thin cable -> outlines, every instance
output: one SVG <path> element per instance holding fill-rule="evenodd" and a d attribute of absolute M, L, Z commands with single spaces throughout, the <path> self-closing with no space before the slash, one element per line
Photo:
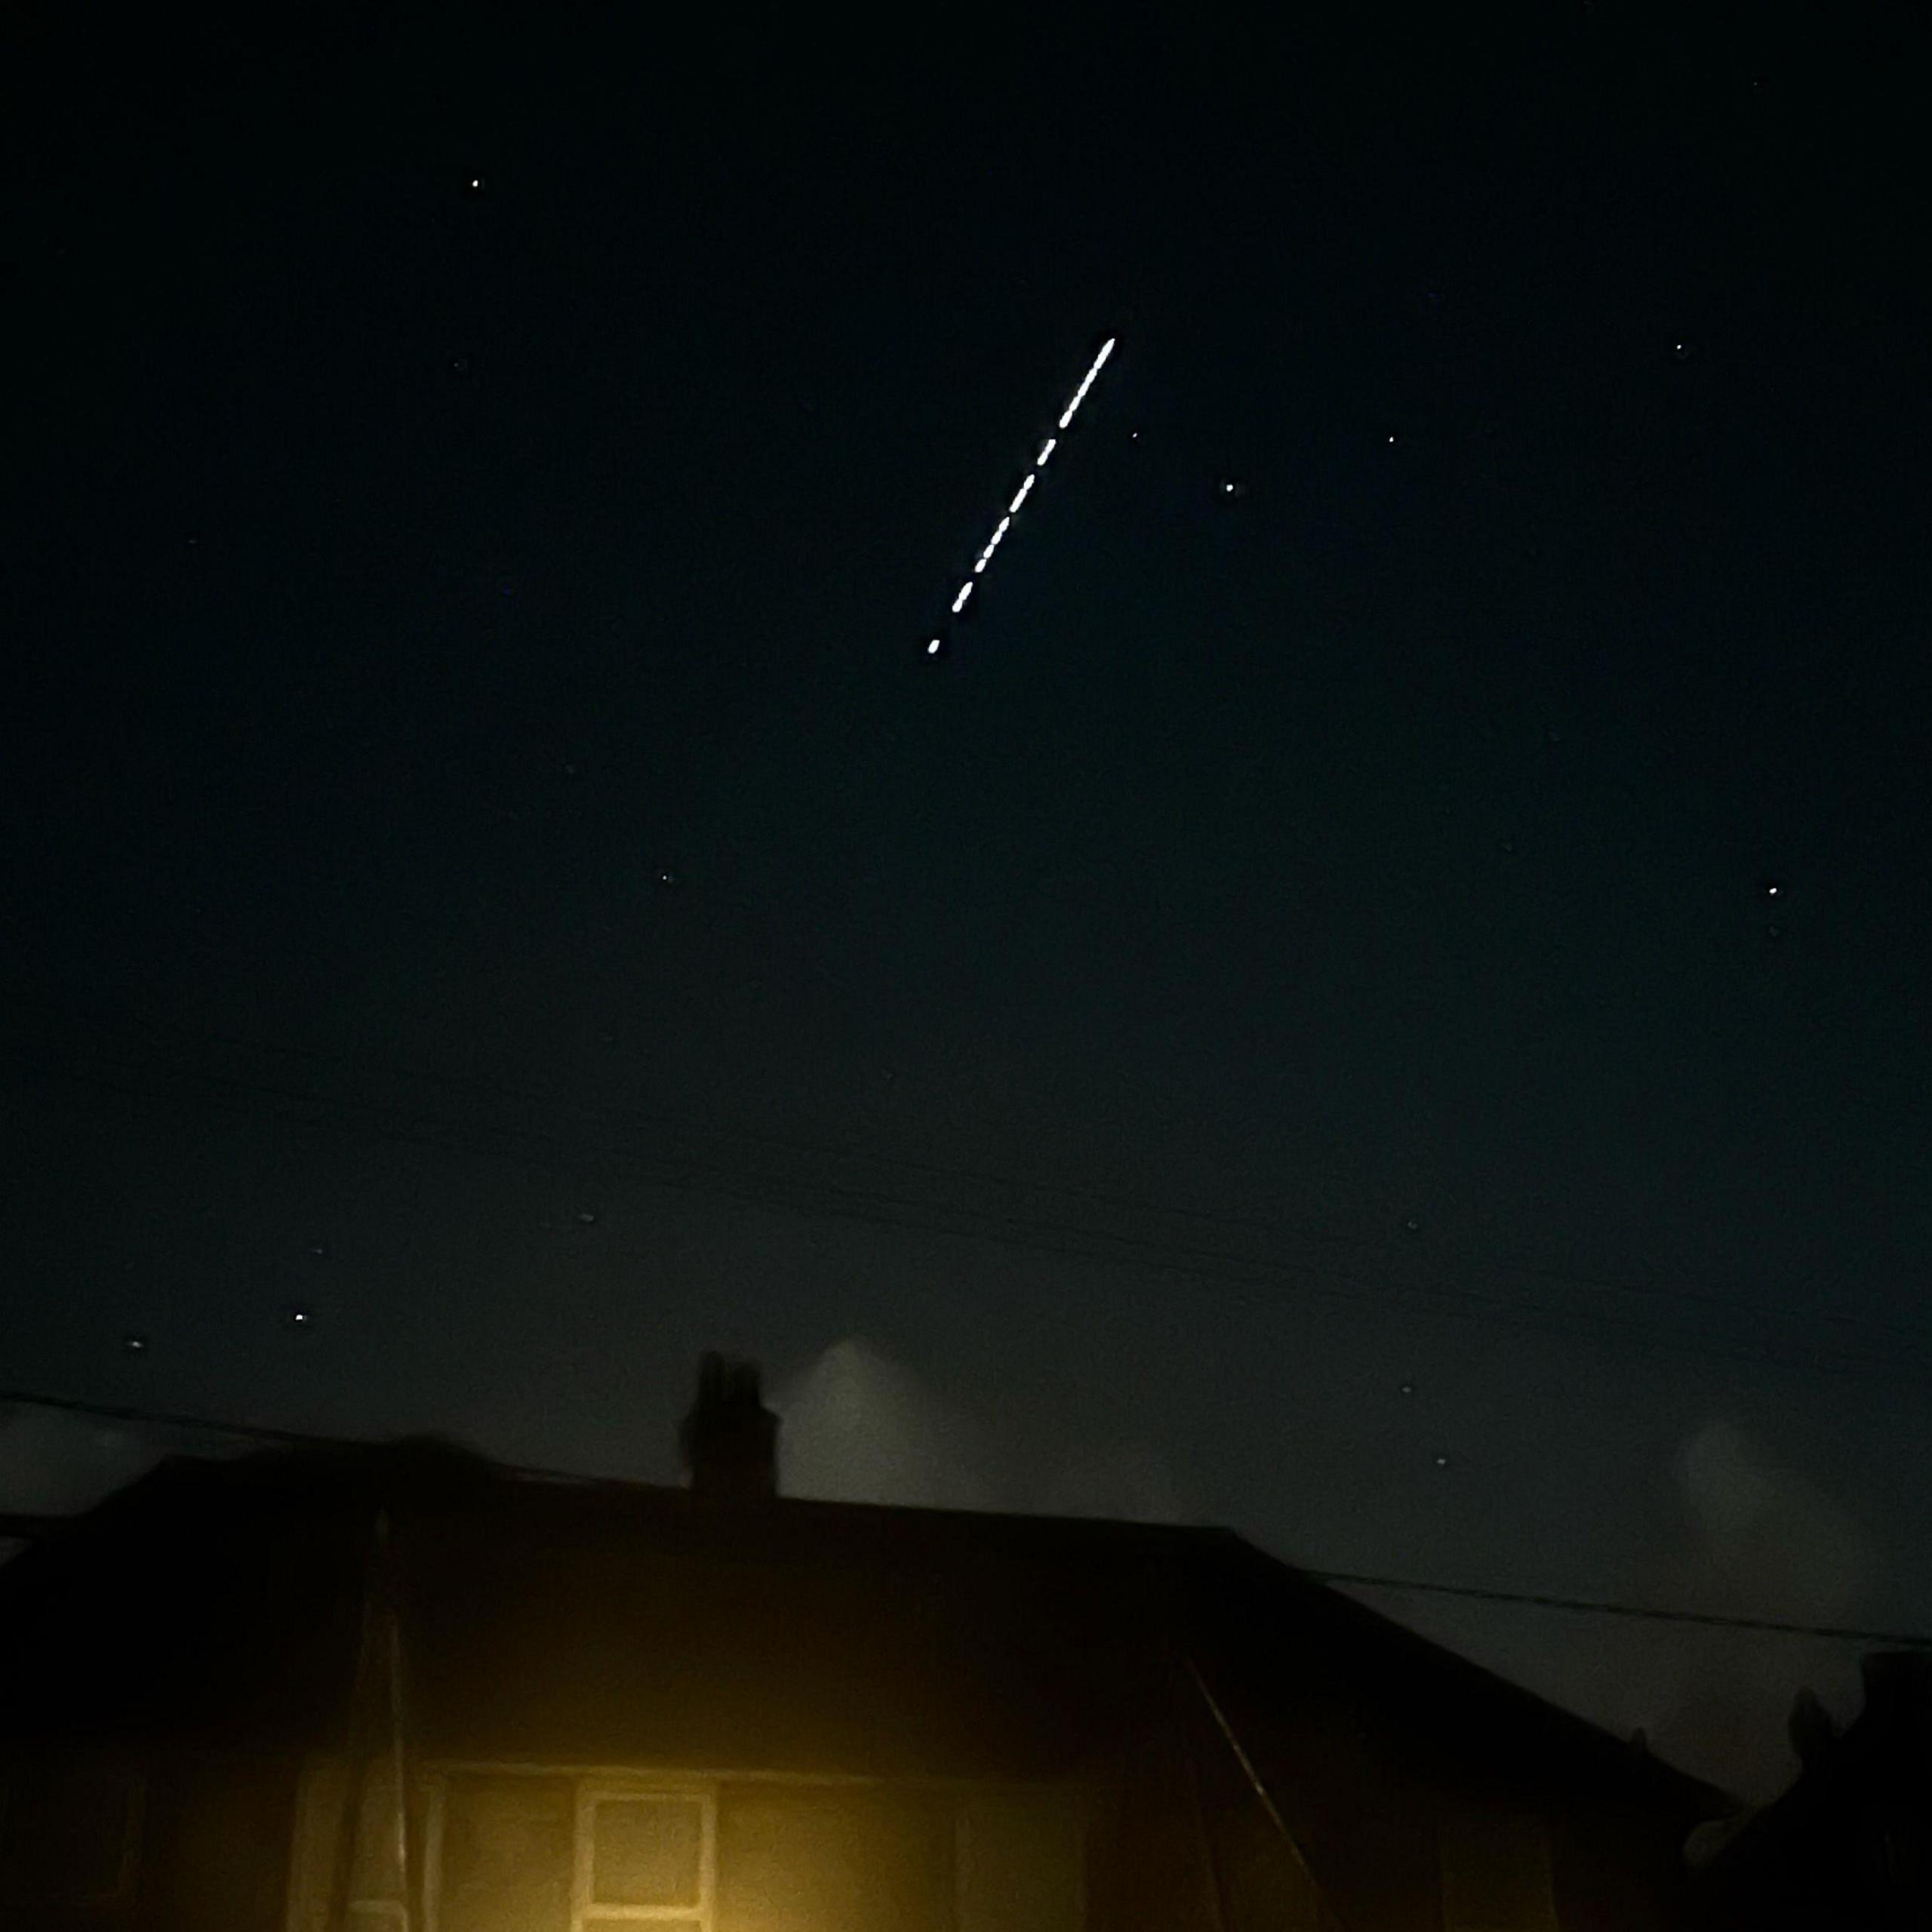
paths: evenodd
<path fill-rule="evenodd" d="M 483 1128 L 483 1134 L 540 1143 L 539 1149 L 478 1143 L 475 1131 L 445 1119 L 403 1115 L 365 1103 L 226 1076 L 168 1069 L 211 1091 L 181 1096 L 70 1067 L 38 1066 L 15 1057 L 17 1066 L 126 1097 L 170 1105 L 186 1099 L 232 1112 L 263 1100 L 297 1102 L 305 1111 L 271 1107 L 273 1117 L 296 1125 L 474 1158 L 505 1159 L 540 1171 L 581 1174 L 626 1168 L 651 1185 L 737 1200 L 762 1208 L 825 1215 L 881 1227 L 986 1240 L 1035 1252 L 1254 1288 L 1289 1280 L 1312 1297 L 1358 1305 L 1404 1303 L 1416 1312 L 1534 1331 L 1523 1315 L 1609 1327 L 1626 1337 L 1655 1339 L 1658 1331 L 1643 1323 L 1588 1310 L 1565 1309 L 1460 1288 L 1396 1287 L 1328 1266 L 1175 1247 L 1159 1253 L 1136 1238 L 976 1208 L 923 1202 L 878 1190 L 741 1176 L 687 1159 L 674 1164 L 686 1171 L 669 1174 L 627 1151 L 577 1147 L 539 1129 Z M 1815 1353 L 1783 1358 L 1758 1350 L 1715 1348 L 1695 1334 L 1678 1331 L 1674 1342 L 1718 1358 L 1814 1369 L 1822 1361 Z M 1894 1361 L 1838 1358 L 1841 1367 L 1894 1366 Z M 315 1107 L 374 1119 L 332 1118 Z"/>
<path fill-rule="evenodd" d="M 1426 1593 L 1485 1602 L 1636 1620 L 1694 1625 L 1817 1639 L 1909 1648 L 1932 1647 L 1932 1635 L 1844 1626 L 1826 1626 L 1572 1598 L 1321 1568 L 1287 1562 L 1284 1566 L 1303 1579 L 1325 1584 Z M 233 1438 L 276 1447 L 381 1447 L 380 1441 L 295 1430 L 124 1404 L 110 1404 L 24 1389 L 0 1388 L 0 1405 L 20 1405 L 140 1426 Z M 601 1478 L 542 1465 L 498 1464 L 504 1473 L 513 1478 L 614 1487 L 632 1487 L 620 1478 Z"/>
<path fill-rule="evenodd" d="M 1932 1638 L 1924 1635 L 1839 1626 L 1825 1626 L 1675 1609 L 1638 1606 L 1340 1571 L 1307 1570 L 1300 1574 L 1327 1584 L 1442 1595 L 1463 1599 L 1630 1620 L 1711 1627 L 1906 1648 L 1932 1647 Z"/>
<path fill-rule="evenodd" d="M 1137 1237 L 984 1209 L 924 1201 L 882 1190 L 742 1174 L 687 1158 L 672 1161 L 675 1173 L 627 1150 L 584 1147 L 540 1129 L 483 1128 L 254 1080 L 94 1057 L 106 1075 L 14 1054 L 11 1062 L 21 1069 L 165 1106 L 189 1100 L 233 1112 L 268 1101 L 294 1104 L 269 1106 L 273 1116 L 294 1124 L 472 1158 L 505 1159 L 536 1169 L 577 1174 L 626 1170 L 653 1186 L 737 1200 L 761 1208 L 824 1215 L 878 1226 L 993 1241 L 1011 1247 L 1253 1289 L 1288 1282 L 1307 1297 L 1355 1305 L 1407 1306 L 1412 1312 L 1535 1332 L 1568 1322 L 1607 1330 L 1639 1347 L 1668 1338 L 1673 1348 L 1716 1359 L 1807 1371 L 1921 1372 L 1927 1364 L 1899 1357 L 1821 1354 L 1814 1348 L 1787 1355 L 1722 1343 L 1694 1329 L 1664 1330 L 1635 1318 L 1447 1286 L 1395 1285 L 1324 1263 L 1239 1255 L 1170 1243 L 1159 1248 Z M 185 1095 L 158 1092 L 128 1077 L 158 1072 L 199 1083 L 204 1091 Z"/>
<path fill-rule="evenodd" d="M 884 1227 L 988 1240 L 1022 1249 L 1254 1288 L 1286 1278 L 1313 1297 L 1356 1304 L 1406 1303 L 1414 1311 L 1532 1331 L 1548 1322 L 1579 1321 L 1614 1330 L 1626 1339 L 1657 1340 L 1654 1327 L 1626 1318 L 1453 1287 L 1398 1286 L 1301 1260 L 1278 1260 L 1174 1246 L 1158 1252 L 1137 1238 L 980 1209 L 921 1201 L 878 1190 L 744 1176 L 685 1158 L 674 1164 L 686 1171 L 669 1174 L 626 1150 L 582 1148 L 540 1130 L 484 1128 L 481 1134 L 539 1146 L 478 1143 L 478 1131 L 446 1119 L 405 1115 L 365 1103 L 189 1069 L 159 1069 L 201 1083 L 206 1091 L 182 1096 L 69 1067 L 52 1067 L 14 1057 L 26 1070 L 165 1105 L 193 1100 L 233 1112 L 266 1100 L 295 1103 L 303 1111 L 271 1106 L 273 1118 L 297 1125 L 475 1158 L 506 1159 L 538 1170 L 577 1173 L 627 1168 L 652 1185 L 735 1199 L 764 1208 L 828 1215 Z M 1757 1349 L 1717 1346 L 1695 1331 L 1671 1331 L 1675 1344 L 1716 1358 L 1802 1367 L 1887 1368 L 1900 1366 L 1895 1358 L 1780 1356 Z M 104 1065 L 139 1073 L 155 1069 L 102 1060 Z M 374 1118 L 334 1118 L 315 1109 Z M 1328 1284 L 1349 1282 L 1356 1291 Z"/>
<path fill-rule="evenodd" d="M 368 1077 L 427 1084 L 559 1109 L 585 1119 L 611 1121 L 832 1161 L 855 1161 L 996 1188 L 1091 1202 L 1115 1210 L 1149 1212 L 1228 1226 L 1283 1230 L 1311 1241 L 1385 1250 L 1394 1244 L 1289 1221 L 1272 1214 L 1241 1215 L 1124 1196 L 1051 1182 L 1028 1180 L 894 1154 L 678 1121 L 631 1106 L 588 1107 L 558 1094 L 427 1069 L 380 1065 L 322 1050 L 191 1029 L 150 1015 L 130 1021 L 108 1021 L 62 1008 L 44 1007 L 72 1023 L 113 1031 L 164 1034 L 196 1046 L 224 1048 L 333 1067 Z"/>
<path fill-rule="evenodd" d="M 635 1125 L 661 1134 L 707 1136 L 713 1140 L 831 1161 L 857 1161 L 981 1186 L 1084 1203 L 1115 1212 L 1191 1220 L 1212 1226 L 1285 1235 L 1315 1244 L 1408 1257 L 1414 1251 L 1387 1238 L 1346 1234 L 1273 1214 L 1237 1215 L 1048 1183 L 1026 1181 L 906 1156 L 814 1143 L 792 1137 L 692 1125 L 631 1107 L 587 1107 L 558 1095 L 427 1069 L 380 1066 L 337 1054 L 191 1029 L 154 1017 L 131 1023 L 91 1021 L 63 1008 L 45 1008 L 68 1019 L 116 1030 L 164 1033 L 198 1047 L 218 1047 L 330 1066 L 369 1078 L 428 1084 L 559 1109 L 586 1121 Z M 1798 1324 L 1897 1337 L 1925 1346 L 1932 1339 L 1925 1328 L 1831 1311 L 1801 1309 L 1685 1288 L 1664 1288 L 1432 1247 L 1428 1258 L 1448 1265 L 1648 1301 L 1703 1306 L 1727 1315 L 1768 1316 Z M 198 1070 L 169 1066 L 162 1069 L 199 1078 Z M 336 1103 L 353 1107 L 370 1104 L 346 1100 Z M 1102 1239 L 1118 1238 L 1103 1231 L 1093 1231 Z"/>

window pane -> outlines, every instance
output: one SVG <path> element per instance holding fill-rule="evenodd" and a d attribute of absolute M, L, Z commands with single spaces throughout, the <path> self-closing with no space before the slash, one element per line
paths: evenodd
<path fill-rule="evenodd" d="M 858 1790 L 840 1792 L 747 1786 L 721 1792 L 718 1826 L 718 1924 L 735 1932 L 927 1932 L 954 1922 L 953 1835 L 949 1805 L 921 1794 Z"/>
<path fill-rule="evenodd" d="M 441 1923 L 445 1932 L 570 1932 L 574 1863 L 574 1793 L 569 1783 L 559 1779 L 452 1776 L 447 1788 L 443 1833 Z"/>
<path fill-rule="evenodd" d="M 599 1799 L 592 1807 L 593 1903 L 598 1905 L 665 1907 L 696 1905 L 699 1899 L 703 1814 L 698 1803 L 681 1798 Z"/>

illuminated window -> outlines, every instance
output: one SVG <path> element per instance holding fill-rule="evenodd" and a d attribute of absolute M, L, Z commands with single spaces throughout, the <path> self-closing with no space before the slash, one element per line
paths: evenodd
<path fill-rule="evenodd" d="M 709 1790 L 629 1780 L 528 1774 L 451 1771 L 440 1779 L 426 1835 L 427 1932 L 711 1932 L 715 1915 L 715 1804 Z M 374 1921 L 366 1921 L 361 1932 L 378 1932 Z"/>
<path fill-rule="evenodd" d="M 768 1779 L 689 1780 L 668 1773 L 424 1766 L 413 1782 L 408 1823 L 409 1884 L 401 1883 L 392 1786 L 386 1764 L 371 1764 L 366 1775 L 349 1880 L 347 1932 L 1078 1932 L 1085 1922 L 1086 1804 L 1079 1793 L 1044 1786 L 940 1791 Z M 291 1866 L 287 1932 L 338 1932 L 329 1904 L 342 1881 L 343 1827 L 351 1768 L 338 1759 L 312 1764 L 306 1777 Z"/>
<path fill-rule="evenodd" d="M 454 1772 L 444 1780 L 432 1835 L 432 1872 L 435 1889 L 429 1922 L 434 1932 L 573 1932 L 574 1903 L 576 1786 L 565 1777 Z"/>
<path fill-rule="evenodd" d="M 912 1788 L 748 1781 L 724 1784 L 719 1798 L 718 1919 L 733 1932 L 927 1932 L 955 1925 L 952 1807 L 946 1795 Z"/>
<path fill-rule="evenodd" d="M 1499 1807 L 1472 1804 L 1447 1805 L 1440 1814 L 1438 1828 L 1444 1932 L 1559 1932 L 1555 1909 L 1547 1831 L 1541 1817 Z"/>
<path fill-rule="evenodd" d="M 580 1789 L 577 1799 L 574 1924 L 575 1932 L 591 1932 L 613 1921 L 648 1922 L 673 1932 L 708 1932 L 712 1918 L 715 1849 L 715 1809 L 708 1795 L 588 1785 Z"/>

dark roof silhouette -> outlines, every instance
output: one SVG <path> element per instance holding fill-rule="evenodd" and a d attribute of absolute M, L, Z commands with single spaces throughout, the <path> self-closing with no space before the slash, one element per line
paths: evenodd
<path fill-rule="evenodd" d="M 1534 1783 L 1660 1809 L 1692 1823 L 1730 1808 L 1722 1796 L 1573 1715 L 1444 1651 L 1221 1530 L 778 1500 L 727 1506 L 683 1490 L 516 1473 L 446 1443 L 272 1451 L 229 1462 L 171 1461 L 0 1571 L 0 1728 L 13 1736 L 151 1738 L 272 1751 L 326 1748 L 345 1734 L 377 1517 L 391 1524 L 413 1743 L 426 1753 L 456 1758 L 863 1770 L 890 1774 L 1055 1774 L 1106 1754 L 1171 1703 L 1178 1673 L 1198 1673 L 1263 1760 L 1293 1764 L 1299 1738 L 1350 1737 L 1376 1760 L 1467 1790 Z"/>

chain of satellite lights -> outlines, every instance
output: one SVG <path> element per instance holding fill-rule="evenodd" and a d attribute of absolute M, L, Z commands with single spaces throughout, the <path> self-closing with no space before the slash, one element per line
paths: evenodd
<path fill-rule="evenodd" d="M 964 613 L 978 583 L 1019 514 L 1081 405 L 1116 346 L 1116 337 L 1110 337 L 1102 344 L 1057 421 L 1055 435 L 1047 436 L 1020 486 L 952 601 L 951 613 L 955 620 Z M 947 646 L 943 630 L 928 638 L 924 651 L 928 660 L 940 658 Z M 1760 881 L 1758 891 L 1769 900 L 1780 900 L 1783 890 L 1778 881 Z M 1219 493 L 1231 498 L 1245 494 L 1244 486 L 1235 480 L 1223 479 Z M 1678 360 L 1687 360 L 1695 353 L 1694 344 L 1680 339 L 1672 346 Z M 1774 941 L 1783 937 L 1783 927 L 1774 921 L 1764 930 Z M 1392 431 L 1385 438 L 1391 446 L 1398 440 Z"/>
<path fill-rule="evenodd" d="M 1029 470 L 952 601 L 951 614 L 956 619 L 963 614 L 979 580 L 1014 522 L 1057 446 L 1060 436 L 1069 429 L 1079 408 L 1115 346 L 1115 337 L 1104 341 L 1058 420 L 1054 434 L 1046 438 Z M 944 633 L 931 636 L 924 649 L 929 659 L 938 657 L 946 648 Z"/>

